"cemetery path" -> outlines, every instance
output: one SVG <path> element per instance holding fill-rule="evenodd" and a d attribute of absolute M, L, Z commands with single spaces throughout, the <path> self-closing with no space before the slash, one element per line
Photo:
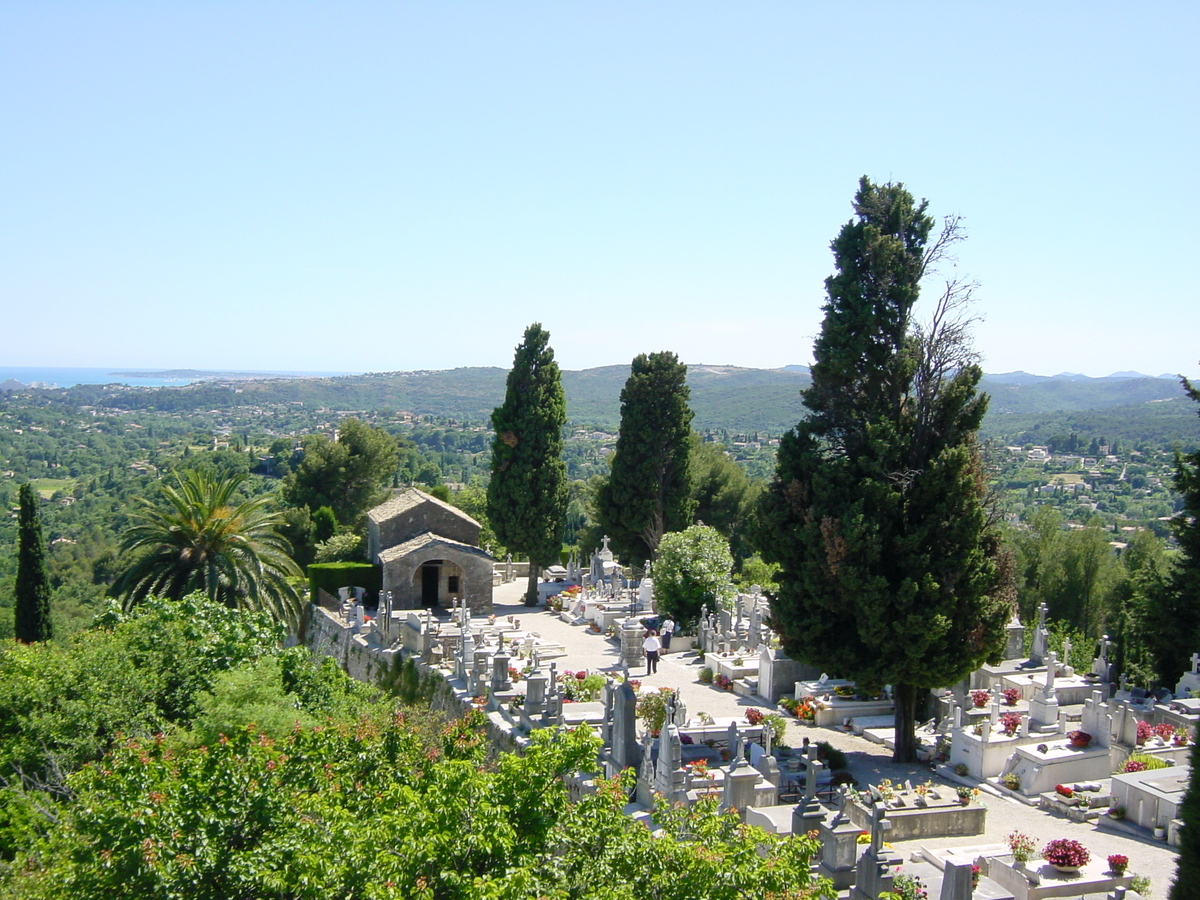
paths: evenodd
<path fill-rule="evenodd" d="M 1102 860 L 1110 854 L 1122 853 L 1130 857 L 1130 870 L 1152 877 L 1155 897 L 1164 897 L 1175 872 L 1177 854 L 1165 844 L 1131 833 L 1077 823 L 1003 797 L 980 794 L 988 809 L 985 834 L 966 837 L 923 839 L 895 843 L 895 849 L 906 857 L 924 846 L 931 848 L 973 847 L 1004 843 L 1005 836 L 1016 829 L 1032 837 L 1040 847 L 1053 838 L 1066 837 L 1078 840 L 1090 849 L 1094 860 Z M 537 633 L 543 640 L 562 644 L 567 654 L 557 660 L 559 671 L 584 669 L 611 672 L 623 670 L 617 643 L 581 627 L 566 623 L 546 607 L 528 608 L 521 602 L 526 582 L 522 580 L 494 587 L 493 608 L 497 617 L 511 615 L 522 620 L 522 629 Z M 777 712 L 756 698 L 747 698 L 700 683 L 690 637 L 677 638 L 672 649 L 661 660 L 656 674 L 647 676 L 644 665 L 631 670 L 630 675 L 645 687 L 670 687 L 678 691 L 691 717 L 704 711 L 715 718 L 743 718 L 750 707 Z M 927 764 L 896 764 L 884 746 L 839 729 L 807 727 L 790 718 L 783 743 L 796 748 L 807 737 L 814 741 L 826 741 L 847 754 L 850 771 L 860 784 L 876 784 L 885 777 L 900 785 L 907 781 L 917 784 L 932 778 L 935 783 L 955 784 L 937 775 Z"/>

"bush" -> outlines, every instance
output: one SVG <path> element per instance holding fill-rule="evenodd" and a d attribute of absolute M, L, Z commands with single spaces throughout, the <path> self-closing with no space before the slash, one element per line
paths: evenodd
<path fill-rule="evenodd" d="M 382 567 L 365 562 L 331 562 L 310 565 L 307 570 L 312 600 L 315 604 L 318 589 L 323 590 L 336 597 L 339 588 L 357 586 L 376 592 L 380 591 L 382 584 Z"/>
<path fill-rule="evenodd" d="M 712 684 L 714 680 L 714 672 L 712 668 L 706 666 L 700 669 L 698 679 L 702 684 Z"/>
<path fill-rule="evenodd" d="M 821 741 L 817 743 L 818 753 L 818 757 L 826 762 L 831 770 L 839 770 L 847 768 L 848 763 L 847 758 L 844 752 L 825 741 Z"/>
<path fill-rule="evenodd" d="M 1172 764 L 1168 761 L 1149 754 L 1135 752 L 1129 756 L 1122 767 L 1121 772 L 1127 773 L 1166 768 Z"/>

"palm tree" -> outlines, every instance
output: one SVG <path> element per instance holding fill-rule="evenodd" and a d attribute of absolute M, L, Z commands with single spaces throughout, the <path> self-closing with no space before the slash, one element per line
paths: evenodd
<path fill-rule="evenodd" d="M 169 508 L 163 509 L 143 499 L 144 508 L 123 535 L 122 550 L 131 561 L 115 585 L 127 609 L 152 595 L 178 599 L 194 591 L 204 591 L 209 597 L 230 607 L 261 610 L 294 625 L 299 617 L 300 597 L 286 579 L 303 574 L 290 556 L 290 544 L 275 530 L 283 521 L 282 516 L 265 509 L 271 498 L 264 496 L 238 503 L 233 494 L 246 478 L 242 475 L 212 477 L 194 469 L 174 485 L 160 486 Z"/>

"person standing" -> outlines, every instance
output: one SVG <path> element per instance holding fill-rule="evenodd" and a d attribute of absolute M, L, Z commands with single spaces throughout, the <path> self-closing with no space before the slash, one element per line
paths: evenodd
<path fill-rule="evenodd" d="M 659 656 L 659 652 L 662 646 L 655 630 L 650 629 L 643 643 L 643 648 L 647 663 L 647 676 L 656 673 Z"/>
<path fill-rule="evenodd" d="M 669 651 L 674 630 L 676 626 L 673 620 L 668 616 L 663 623 L 661 627 L 661 638 L 662 650 L 664 653 Z"/>

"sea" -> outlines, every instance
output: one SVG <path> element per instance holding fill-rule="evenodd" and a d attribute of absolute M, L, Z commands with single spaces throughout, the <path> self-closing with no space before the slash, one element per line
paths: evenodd
<path fill-rule="evenodd" d="M 65 388 L 81 384 L 105 384 L 118 383 L 135 386 L 159 386 L 182 385 L 227 376 L 328 377 L 360 373 L 335 372 L 241 370 L 183 370 L 169 377 L 160 377 L 171 369 L 131 367 L 29 367 L 0 365 L 0 383 L 12 379 L 28 386 Z"/>

